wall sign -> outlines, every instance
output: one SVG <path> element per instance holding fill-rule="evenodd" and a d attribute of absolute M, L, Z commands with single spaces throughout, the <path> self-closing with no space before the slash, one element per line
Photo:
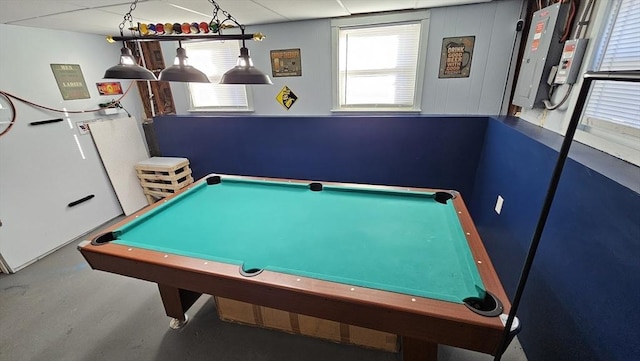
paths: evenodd
<path fill-rule="evenodd" d="M 99 83 L 96 83 L 97 88 L 100 95 L 114 95 L 123 94 L 123 91 L 120 82 L 103 82 Z"/>
<path fill-rule="evenodd" d="M 86 84 L 79 64 L 50 64 L 52 70 L 62 96 L 64 100 L 85 99 L 91 98 L 90 97 Z"/>
<path fill-rule="evenodd" d="M 531 51 L 537 51 L 538 48 L 540 44 L 540 39 L 541 39 L 545 29 L 545 22 L 541 22 L 536 23 L 535 31 L 531 47 Z"/>
<path fill-rule="evenodd" d="M 475 36 L 466 36 L 464 37 L 455 37 L 443 38 L 439 74 L 439 78 L 456 78 L 469 77 L 475 39 Z"/>
<path fill-rule="evenodd" d="M 289 110 L 294 103 L 295 103 L 298 98 L 291 90 L 291 89 L 286 86 L 284 86 L 281 90 L 276 97 L 276 101 L 288 110 Z"/>
<path fill-rule="evenodd" d="M 282 50 L 271 50 L 270 55 L 271 59 L 272 73 L 273 78 L 274 77 L 301 76 L 301 54 L 300 49 L 286 49 Z"/>
<path fill-rule="evenodd" d="M 83 135 L 88 134 L 90 131 L 89 125 L 87 121 L 79 121 L 81 122 L 76 122 L 76 125 L 80 134 Z"/>

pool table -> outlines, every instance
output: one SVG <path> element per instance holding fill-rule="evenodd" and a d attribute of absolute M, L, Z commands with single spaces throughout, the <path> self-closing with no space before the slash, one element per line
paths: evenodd
<path fill-rule="evenodd" d="M 203 293 L 391 333 L 400 335 L 403 360 L 436 360 L 438 343 L 495 355 L 503 332 L 502 319 L 509 309 L 508 300 L 460 194 L 454 191 L 372 185 L 221 175 L 209 175 L 174 195 L 141 210 L 78 245 L 78 249 L 92 268 L 157 283 L 171 328 L 181 328 L 187 321 L 186 311 Z"/>

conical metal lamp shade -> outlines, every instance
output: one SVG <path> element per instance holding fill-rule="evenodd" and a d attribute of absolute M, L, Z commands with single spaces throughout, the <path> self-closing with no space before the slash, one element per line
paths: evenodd
<path fill-rule="evenodd" d="M 163 70 L 159 75 L 158 80 L 162 81 L 185 82 L 191 82 L 208 83 L 210 82 L 207 75 L 187 63 L 186 51 L 181 47 L 177 48 L 176 64 L 171 66 Z"/>
<path fill-rule="evenodd" d="M 240 56 L 235 67 L 225 73 L 220 80 L 220 84 L 273 84 L 269 77 L 254 67 L 247 48 L 242 47 Z"/>
<path fill-rule="evenodd" d="M 156 76 L 149 70 L 137 65 L 133 57 L 130 49 L 124 46 L 121 50 L 120 63 L 106 70 L 103 78 L 108 79 L 124 79 L 147 80 L 157 80 Z"/>

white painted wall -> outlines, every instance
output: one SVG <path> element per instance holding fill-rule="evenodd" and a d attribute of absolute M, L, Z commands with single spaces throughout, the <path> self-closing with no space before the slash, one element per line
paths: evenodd
<path fill-rule="evenodd" d="M 515 29 L 517 21 L 520 17 L 522 1 L 500 0 L 488 3 L 432 9 L 431 19 L 423 101 L 423 114 L 472 114 L 499 115 L 510 69 L 510 64 L 515 41 L 518 34 Z M 439 55 L 442 44 L 442 38 L 447 37 L 476 35 L 470 78 L 446 79 L 438 79 Z"/>
<path fill-rule="evenodd" d="M 543 107 L 531 109 L 523 108 L 519 117 L 536 125 L 553 131 L 560 134 L 565 134 L 573 111 L 576 105 L 579 91 L 582 81 L 580 76 L 567 101 L 555 111 L 547 110 Z M 596 70 L 595 66 L 596 54 L 599 43 L 599 39 L 610 13 L 612 0 L 595 1 L 594 9 L 586 37 L 589 41 L 582 64 L 580 73 Z M 578 129 L 575 136 L 575 140 L 640 166 L 640 152 L 619 142 L 619 143 L 607 141 L 597 136 Z M 555 92 L 552 101 L 553 105 L 560 102 L 570 85 L 562 85 Z M 581 8 L 577 16 L 582 14 L 582 6 Z M 583 7 L 587 3 L 583 1 Z"/>
<path fill-rule="evenodd" d="M 15 271 L 84 233 L 117 216 L 122 212 L 89 134 L 81 135 L 76 126 L 77 121 L 91 121 L 101 117 L 98 113 L 64 114 L 38 109 L 13 99 L 18 119 L 12 129 L 0 139 L 0 253 L 11 269 Z M 105 70 L 118 62 L 119 48 L 118 44 L 108 44 L 102 36 L 48 30 L 0 24 L 0 89 L 32 102 L 56 109 L 79 110 L 97 109 L 98 104 L 112 100 L 112 96 L 99 96 L 95 82 L 100 82 Z M 90 99 L 63 101 L 50 67 L 50 63 L 80 64 L 90 95 Z M 121 103 L 136 119 L 144 119 L 138 91 L 134 85 Z M 66 204 L 93 193 L 96 197 L 74 208 L 68 208 Z M 63 122 L 29 127 L 29 122 L 63 117 Z M 125 90 L 130 82 L 121 82 Z M 123 111 L 114 117 L 127 116 Z"/>
<path fill-rule="evenodd" d="M 478 114 L 495 115 L 499 114 L 509 73 L 513 47 L 517 36 L 515 25 L 520 16 L 522 0 L 497 0 L 487 3 L 431 9 L 428 49 L 421 114 Z M 247 32 L 262 32 L 268 36 L 263 42 L 250 41 L 247 46 L 256 67 L 266 73 L 271 74 L 269 51 L 279 49 L 300 48 L 302 56 L 302 77 L 273 78 L 273 86 L 251 86 L 254 103 L 254 115 L 330 115 L 332 102 L 331 75 L 331 31 L 329 19 L 315 20 L 252 26 L 247 28 Z M 443 37 L 476 35 L 470 78 L 448 79 L 438 79 L 441 46 Z M 173 83 L 172 88 L 178 114 L 188 114 L 188 95 L 185 84 Z M 275 97 L 285 84 L 299 97 L 296 104 L 288 111 L 275 101 Z M 175 55 L 175 43 L 162 43 L 165 62 L 171 62 Z"/>

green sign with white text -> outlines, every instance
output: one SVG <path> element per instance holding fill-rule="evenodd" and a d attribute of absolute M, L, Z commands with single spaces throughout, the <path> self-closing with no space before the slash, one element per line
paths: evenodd
<path fill-rule="evenodd" d="M 64 100 L 85 99 L 91 98 L 81 70 L 79 64 L 50 64 L 53 73 Z"/>

